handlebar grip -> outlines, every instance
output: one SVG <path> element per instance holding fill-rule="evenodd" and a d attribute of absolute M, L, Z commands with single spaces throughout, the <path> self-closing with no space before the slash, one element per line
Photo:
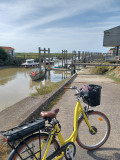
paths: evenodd
<path fill-rule="evenodd" d="M 76 93 L 73 95 L 77 96 L 80 96 L 80 93 Z"/>

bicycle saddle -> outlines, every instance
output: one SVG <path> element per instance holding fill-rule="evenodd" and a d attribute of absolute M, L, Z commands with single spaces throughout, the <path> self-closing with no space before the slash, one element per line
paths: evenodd
<path fill-rule="evenodd" d="M 40 112 L 40 116 L 46 118 L 56 118 L 57 114 L 59 111 L 58 107 L 57 109 L 49 111 L 44 111 Z"/>

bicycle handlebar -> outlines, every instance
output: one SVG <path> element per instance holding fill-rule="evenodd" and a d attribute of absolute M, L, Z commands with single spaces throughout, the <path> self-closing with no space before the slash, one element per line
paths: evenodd
<path fill-rule="evenodd" d="M 75 89 L 76 93 L 75 92 L 75 96 L 86 97 L 88 96 L 88 93 L 86 93 L 80 89 L 81 90 L 77 89 L 77 87 L 76 86 L 73 86 L 69 87 L 64 87 L 64 89 Z"/>
<path fill-rule="evenodd" d="M 63 87 L 66 89 L 74 89 L 77 93 L 76 92 L 75 96 L 81 96 L 81 94 L 80 90 L 78 90 L 76 86 L 73 86 L 69 87 Z"/>

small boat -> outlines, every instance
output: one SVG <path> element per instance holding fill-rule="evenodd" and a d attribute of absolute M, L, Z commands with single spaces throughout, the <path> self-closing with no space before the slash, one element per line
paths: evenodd
<path fill-rule="evenodd" d="M 30 67 L 35 67 L 39 66 L 39 63 L 35 62 L 34 63 L 34 59 L 27 59 L 26 62 L 21 64 L 23 66 L 27 68 Z"/>
<path fill-rule="evenodd" d="M 37 69 L 33 69 L 30 74 L 30 76 L 33 81 L 43 79 L 44 78 L 46 73 L 45 70 L 46 69 L 42 69 L 36 68 Z"/>
<path fill-rule="evenodd" d="M 58 62 L 59 61 L 57 57 L 53 57 L 53 61 L 56 62 Z"/>
<path fill-rule="evenodd" d="M 54 66 L 54 68 L 63 68 L 62 65 L 57 65 L 59 66 Z"/>
<path fill-rule="evenodd" d="M 51 57 L 49 61 L 49 58 L 46 58 L 46 65 L 51 64 L 49 65 L 54 65 L 54 62 Z"/>

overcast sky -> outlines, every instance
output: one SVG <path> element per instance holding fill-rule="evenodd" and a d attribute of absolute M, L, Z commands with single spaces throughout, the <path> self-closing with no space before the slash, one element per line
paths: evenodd
<path fill-rule="evenodd" d="M 0 0 L 0 46 L 9 46 L 15 48 L 15 52 L 38 52 L 38 47 L 45 48 L 50 48 L 52 52 L 61 52 L 62 48 L 71 52 L 74 50 L 79 51 L 107 52 L 109 49 L 109 47 L 103 47 L 103 31 L 120 25 L 120 0 Z"/>

